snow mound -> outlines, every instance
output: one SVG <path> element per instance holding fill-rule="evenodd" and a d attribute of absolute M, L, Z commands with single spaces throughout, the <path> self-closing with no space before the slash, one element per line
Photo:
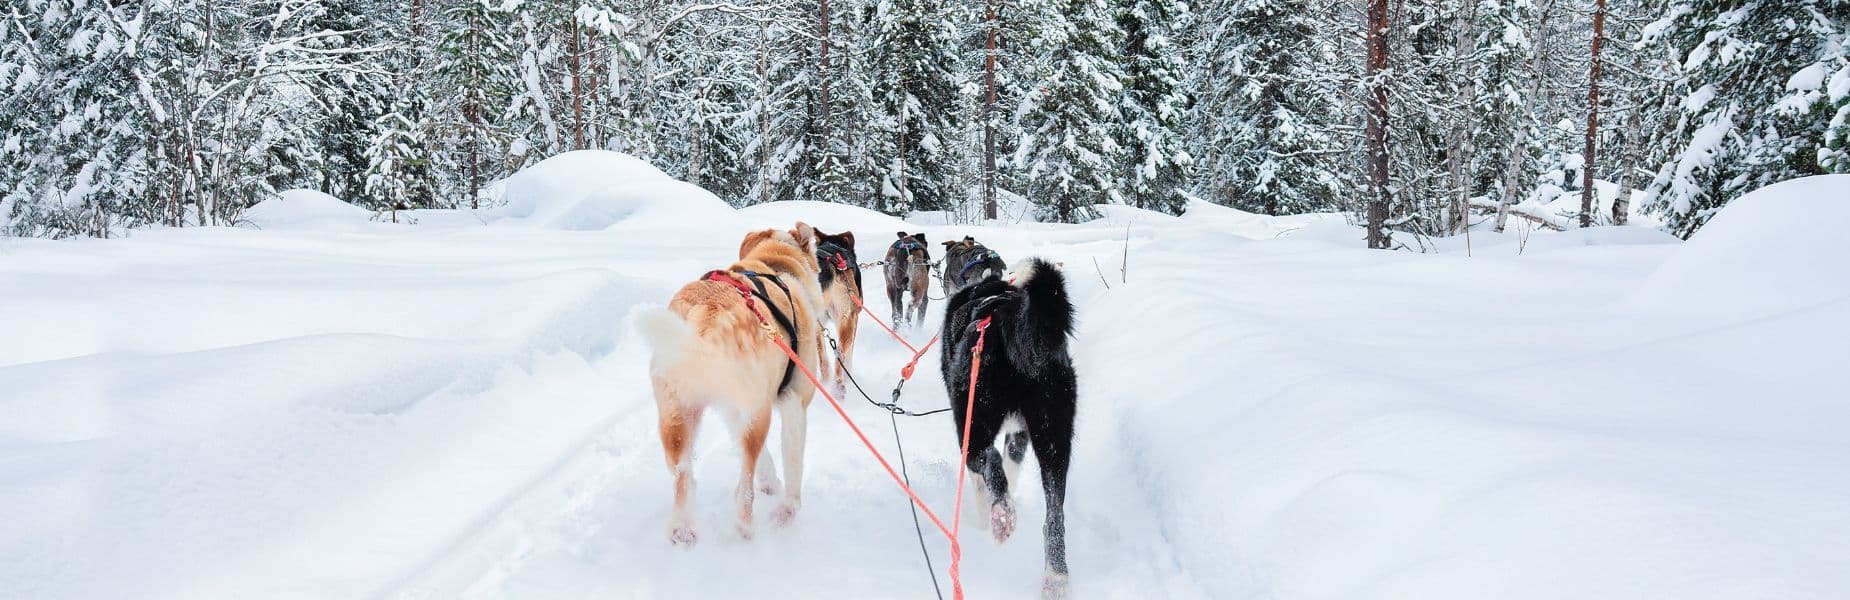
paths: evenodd
<path fill-rule="evenodd" d="M 1157 211 L 1125 205 L 1109 204 L 1094 204 L 1093 209 L 1100 216 L 1091 223 L 1102 224 L 1119 225 L 1129 223 L 1144 223 L 1149 224 L 1169 222 L 1175 221 L 1178 217 Z"/>
<path fill-rule="evenodd" d="M 627 154 L 600 150 L 580 150 L 553 156 L 511 175 L 505 182 L 506 204 L 486 215 L 491 221 L 544 229 L 603 230 L 622 224 L 632 226 L 670 223 L 692 218 L 731 218 L 731 207 L 701 187 L 674 179 L 643 160 Z"/>
<path fill-rule="evenodd" d="M 1850 221 L 1850 175 L 1826 175 L 1802 178 L 1774 184 L 1744 195 L 1722 209 L 1628 299 L 1631 304 L 1649 307 L 1681 307 L 1699 311 L 1725 311 L 1760 315 L 1850 298 L 1850 277 L 1844 277 L 1843 257 L 1850 256 L 1850 239 L 1841 232 L 1842 223 Z"/>
<path fill-rule="evenodd" d="M 316 190 L 292 189 L 281 192 L 278 197 L 258 203 L 243 212 L 242 218 L 259 228 L 268 230 L 275 229 L 323 230 L 351 228 L 372 221 L 373 211 L 358 207 Z"/>
<path fill-rule="evenodd" d="M 825 232 L 836 233 L 846 230 L 856 231 L 858 236 L 863 236 L 876 232 L 908 230 L 907 221 L 869 209 L 850 205 L 815 201 L 777 201 L 745 207 L 737 211 L 741 219 L 755 227 L 788 227 L 798 221 L 803 221 Z"/>
<path fill-rule="evenodd" d="M 1332 213 L 1319 213 L 1273 216 L 1253 213 L 1196 199 L 1190 199 L 1181 218 L 1182 222 L 1208 226 L 1252 239 L 1272 239 L 1282 237 L 1306 238 L 1303 230 L 1315 224 L 1345 224 L 1340 214 Z"/>

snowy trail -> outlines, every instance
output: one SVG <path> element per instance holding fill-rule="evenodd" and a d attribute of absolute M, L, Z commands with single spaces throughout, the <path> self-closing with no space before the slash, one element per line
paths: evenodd
<path fill-rule="evenodd" d="M 7 241 L 0 251 L 0 497 L 0 533 L 0 597 L 359 598 L 930 598 L 905 498 L 820 397 L 811 408 L 804 509 L 793 526 L 738 540 L 726 515 L 738 458 L 720 419 L 707 419 L 696 447 L 698 548 L 675 551 L 663 539 L 670 498 L 641 347 L 626 320 L 702 272 L 732 261 L 742 231 L 804 219 L 827 231 L 855 230 L 862 261 L 876 260 L 894 230 L 925 231 L 935 241 L 972 234 L 1012 260 L 1035 254 L 1065 263 L 1080 319 L 1074 347 L 1082 388 L 1068 524 L 1075 598 L 1834 598 L 1850 587 L 1850 534 L 1849 381 L 1839 375 L 1850 345 L 1850 289 L 1834 270 L 1842 241 L 1813 208 L 1803 236 L 1781 227 L 1730 227 L 1727 212 L 1687 246 L 1645 229 L 1606 228 L 1519 239 L 1481 235 L 1470 259 L 1445 239 L 1438 254 L 1364 252 L 1341 219 L 1259 217 L 1201 205 L 1180 219 L 1122 209 L 1084 226 L 926 227 L 838 205 L 774 203 L 696 221 L 675 216 L 685 197 L 661 192 L 659 206 L 528 206 L 538 226 L 484 225 L 472 214 L 422 213 L 417 228 L 344 221 L 292 228 L 148 230 L 122 241 Z M 1040 495 L 1031 483 L 1017 489 L 1022 525 L 1005 546 L 967 526 L 964 575 L 972 598 L 1033 597 L 1041 574 Z M 953 504 L 955 442 L 948 414 L 899 421 L 914 487 L 940 512 Z M 855 374 L 877 399 L 888 393 L 909 353 L 864 320 Z M 905 404 L 923 410 L 947 405 L 933 351 L 906 388 Z M 886 413 L 853 396 L 843 406 L 895 461 Z M 939 572 L 947 566 L 946 543 L 925 529 Z"/>
<path fill-rule="evenodd" d="M 707 537 L 690 553 L 661 544 L 670 484 L 653 431 L 653 404 L 640 380 L 623 399 L 625 416 L 595 442 L 579 449 L 573 466 L 528 489 L 525 496 L 493 518 L 492 533 L 460 546 L 387 597 L 579 597 L 700 598 L 742 593 L 765 598 L 861 597 L 870 598 L 930 598 L 931 590 L 903 496 L 821 396 L 811 406 L 805 507 L 796 525 L 780 531 L 766 525 L 771 502 L 759 502 L 760 535 L 747 543 L 730 531 L 730 489 L 739 463 L 728 429 L 711 421 L 703 426 L 696 466 L 700 487 L 696 516 Z M 1076 564 L 1098 565 L 1081 590 L 1112 598 L 1142 590 L 1168 590 L 1168 597 L 1203 597 L 1175 569 L 1175 558 L 1148 524 L 1147 494 L 1110 490 L 1121 482 L 1135 482 L 1127 464 L 1099 461 L 1075 472 L 1069 527 Z M 1018 490 L 1024 525 L 1006 545 L 996 546 L 984 530 L 965 528 L 964 586 L 978 597 L 1024 597 L 1036 594 L 1041 561 L 1039 519 L 1043 509 L 1036 481 L 1026 477 L 1028 488 Z M 948 521 L 954 494 L 955 441 L 948 413 L 899 421 L 914 488 Z M 884 400 L 911 352 L 866 320 L 857 348 L 857 376 L 869 393 Z M 946 403 L 935 347 L 922 360 L 903 401 L 916 410 L 938 409 Z M 897 461 L 891 422 L 850 388 L 842 405 L 890 460 Z M 925 541 L 948 595 L 948 544 L 925 522 Z M 714 565 L 749 565 L 754 579 L 712 578 Z M 922 344 L 936 328 L 936 315 L 926 328 L 901 329 L 913 344 Z M 869 308 L 884 316 L 891 313 L 883 298 L 869 298 Z M 872 289 L 884 285 L 875 272 L 866 280 Z"/>

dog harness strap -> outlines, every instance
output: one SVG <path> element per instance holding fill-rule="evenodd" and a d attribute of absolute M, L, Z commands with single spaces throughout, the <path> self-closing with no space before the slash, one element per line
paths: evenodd
<path fill-rule="evenodd" d="M 762 279 L 768 278 L 783 292 L 787 300 L 794 304 L 794 298 L 786 285 L 775 275 L 757 273 L 753 271 L 747 270 L 741 273 L 751 280 L 756 289 L 753 293 L 762 300 L 779 324 L 784 329 L 793 345 L 797 338 L 796 326 L 790 318 L 777 308 L 775 304 L 769 299 L 767 291 L 762 283 Z M 778 388 L 780 392 L 788 387 L 792 379 L 795 363 L 786 364 L 786 370 Z"/>

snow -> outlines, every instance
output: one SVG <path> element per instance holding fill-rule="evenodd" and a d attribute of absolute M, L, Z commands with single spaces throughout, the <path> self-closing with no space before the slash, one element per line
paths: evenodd
<path fill-rule="evenodd" d="M 1642 306 L 1671 310 L 1711 311 L 1734 315 L 1754 315 L 1806 309 L 1817 305 L 1850 300 L 1850 280 L 1841 264 L 1823 257 L 1850 257 L 1850 239 L 1840 233 L 1836 225 L 1850 221 L 1850 175 L 1823 175 L 1782 182 L 1745 195 L 1723 208 L 1631 296 L 1630 301 Z"/>
<path fill-rule="evenodd" d="M 1823 84 L 1827 75 L 1826 64 L 1818 63 L 1802 69 L 1790 77 L 1785 85 L 1787 89 L 1799 91 L 1815 91 Z"/>
<path fill-rule="evenodd" d="M 291 189 L 279 193 L 278 197 L 263 201 L 245 210 L 241 215 L 242 220 L 260 229 L 271 230 L 293 229 L 302 230 L 349 230 L 371 219 L 373 213 L 318 191 L 303 189 Z"/>
<path fill-rule="evenodd" d="M 505 205 L 489 213 L 490 218 L 505 223 L 541 228 L 572 230 L 595 230 L 609 228 L 623 222 L 637 226 L 675 222 L 682 219 L 713 218 L 728 214 L 729 206 L 702 188 L 671 178 L 645 161 L 623 153 L 599 150 L 579 150 L 548 158 L 508 177 L 505 188 Z"/>
<path fill-rule="evenodd" d="M 553 158 L 507 182 L 509 209 L 418 212 L 418 226 L 289 227 L 300 220 L 370 220 L 331 199 L 296 192 L 257 214 L 280 227 L 155 229 L 114 240 L 14 240 L 0 252 L 0 511 L 0 597 L 527 598 L 605 597 L 912 598 L 930 595 L 904 500 L 820 397 L 811 410 L 805 506 L 794 526 L 741 541 L 726 521 L 738 459 L 718 418 L 696 443 L 698 548 L 672 551 L 663 538 L 670 498 L 642 346 L 630 321 L 707 269 L 729 263 L 745 230 L 803 219 L 827 231 L 854 229 L 864 258 L 878 255 L 898 228 L 938 240 L 973 235 L 1012 261 L 1033 254 L 1065 263 L 1080 319 L 1074 350 L 1083 386 L 1068 523 L 1074 598 L 1837 598 L 1850 582 L 1838 541 L 1850 537 L 1848 381 L 1839 374 L 1850 347 L 1850 294 L 1840 263 L 1850 175 L 1780 183 L 1737 201 L 1685 245 L 1645 228 L 1600 228 L 1535 237 L 1523 253 L 1367 252 L 1342 215 L 1263 216 L 1196 202 L 1179 218 L 1114 209 L 1087 225 L 926 226 L 847 206 L 779 202 L 731 212 L 627 156 L 592 152 Z M 1032 597 L 1040 579 L 1040 494 L 1021 490 L 1023 527 L 1003 546 L 967 529 L 964 584 L 973 598 Z M 942 417 L 900 421 L 909 470 L 921 496 L 948 513 L 955 482 L 953 426 Z M 896 341 L 864 322 L 855 375 L 883 397 L 907 355 Z M 946 404 L 932 353 L 906 388 L 905 405 L 926 410 Z M 891 459 L 894 439 L 883 412 L 851 398 L 845 407 Z M 948 561 L 943 540 L 926 538 L 940 570 Z"/>

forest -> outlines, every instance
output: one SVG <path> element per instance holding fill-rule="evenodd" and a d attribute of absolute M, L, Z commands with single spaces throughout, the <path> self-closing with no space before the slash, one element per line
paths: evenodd
<path fill-rule="evenodd" d="M 1269 215 L 1342 211 L 1369 225 L 1371 247 L 1422 249 L 1422 239 L 1521 221 L 1556 228 L 1625 223 L 1631 214 L 1648 214 L 1668 232 L 1687 238 L 1723 204 L 1762 185 L 1806 175 L 1850 172 L 1850 55 L 1845 42 L 1850 0 L 585 0 L 570 3 L 517 0 L 13 0 L 0 15 L 0 232 L 31 237 L 115 236 L 137 226 L 235 225 L 243 209 L 291 188 L 315 189 L 369 209 L 479 207 L 497 202 L 498 182 L 522 167 L 569 150 L 597 148 L 631 153 L 738 206 L 782 200 L 838 201 L 893 214 L 945 210 L 956 220 L 1087 221 L 1098 204 L 1121 204 L 1175 213 L 1195 199 Z M 1583 199 L 1574 212 L 1537 209 L 1563 197 Z M 997 214 L 998 205 L 1028 207 L 1023 214 Z"/>

